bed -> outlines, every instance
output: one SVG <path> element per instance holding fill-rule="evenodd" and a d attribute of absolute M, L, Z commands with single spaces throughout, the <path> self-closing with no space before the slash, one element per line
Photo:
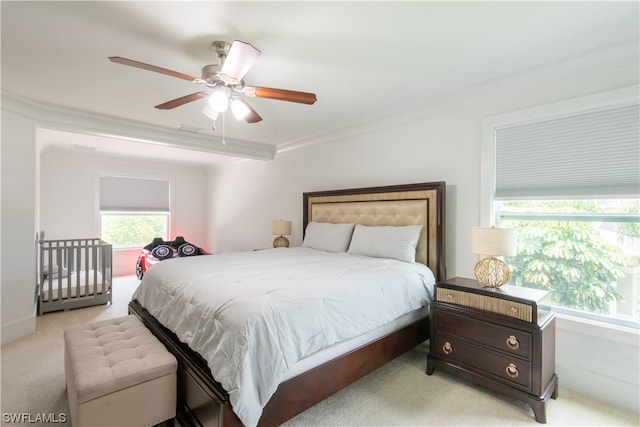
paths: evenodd
<path fill-rule="evenodd" d="M 38 249 L 36 264 L 38 282 L 36 287 L 39 315 L 49 312 L 112 303 L 112 245 L 98 238 L 83 238 L 79 239 L 43 240 L 37 241 Z"/>
<path fill-rule="evenodd" d="M 236 306 L 253 314 L 257 306 L 283 306 L 276 294 L 286 296 L 287 306 L 301 307 L 291 294 L 280 291 L 295 283 L 305 283 L 297 292 L 307 298 L 307 284 L 320 280 L 312 268 L 306 268 L 306 278 L 301 280 L 296 268 L 305 256 L 315 257 L 310 265 L 320 262 L 336 263 L 338 258 L 366 264 L 346 267 L 367 273 L 356 277 L 349 269 L 334 276 L 338 283 L 322 282 L 328 296 L 317 308 L 328 311 L 327 305 L 347 304 L 357 314 L 358 298 L 368 282 L 374 283 L 374 276 L 391 278 L 400 277 L 426 277 L 429 271 L 431 284 L 445 277 L 444 246 L 444 181 L 408 185 L 303 193 L 303 228 L 306 234 L 301 248 L 283 248 L 245 253 L 249 258 L 239 259 L 240 254 L 225 254 L 165 262 L 155 267 L 144 278 L 129 307 L 179 360 L 177 421 L 182 425 L 279 425 L 427 339 L 429 331 L 428 297 L 416 306 L 398 312 L 376 305 L 376 316 L 389 310 L 384 321 L 366 332 L 358 326 L 368 314 L 361 312 L 357 321 L 348 321 L 350 331 L 344 336 L 322 332 L 323 337 L 304 337 L 302 342 L 309 343 L 302 352 L 291 359 L 283 349 L 284 368 L 273 368 L 275 378 L 266 378 L 276 390 L 258 389 L 257 395 L 263 405 L 258 415 L 244 410 L 243 401 L 237 399 L 238 387 L 228 385 L 227 365 L 235 358 L 233 350 L 242 346 L 234 342 L 218 353 L 201 343 L 218 340 L 224 345 L 228 337 L 222 335 L 228 328 L 205 323 L 209 315 L 190 315 L 190 311 L 203 299 L 201 292 L 210 292 L 205 284 L 216 277 L 244 281 L 248 263 L 256 264 L 263 274 L 262 286 L 271 283 L 271 278 L 280 276 L 285 280 L 266 291 L 260 288 L 260 300 L 250 300 L 246 294 L 219 297 L 219 305 L 205 308 L 212 318 L 246 297 L 250 304 Z M 389 228 L 394 225 L 393 230 L 419 230 L 413 245 L 415 263 L 382 258 L 376 255 L 351 251 L 360 242 L 364 252 L 371 249 L 384 251 L 387 245 L 378 248 L 362 237 Z M 312 242 L 311 235 L 327 237 L 326 229 L 341 229 L 341 225 L 354 224 L 348 254 L 339 252 L 321 255 Z M 282 334 L 279 328 L 255 326 L 267 339 L 279 342 L 309 331 L 305 326 Z M 329 304 L 337 290 L 346 287 L 356 289 L 346 303 Z M 182 316 L 173 315 L 149 298 L 158 287 L 165 305 L 177 307 Z M 254 367 L 253 376 L 269 376 L 259 357 L 240 362 Z M 387 299 L 405 300 L 393 288 L 376 284 L 372 289 L 386 294 Z M 281 271 L 270 271 L 272 260 L 284 256 L 290 260 Z M 230 265 L 235 262 L 237 274 L 218 270 L 223 262 Z M 295 326 L 296 322 L 278 308 L 277 315 Z M 194 271 L 202 280 L 184 276 L 187 270 Z M 176 296 L 178 289 L 187 290 L 188 296 Z M 204 264 L 214 264 L 215 270 L 207 271 Z M 317 311 L 305 309 L 299 311 L 309 315 Z M 334 315 L 319 315 L 323 322 Z M 424 291 L 428 295 L 428 287 L 423 279 Z M 264 355 L 270 354 L 263 342 Z M 184 301 L 196 302 L 183 307 Z M 236 322 L 254 325 L 253 321 Z M 263 378 L 255 380 L 261 387 Z M 208 333 L 196 336 L 194 331 Z M 224 360 L 225 353 L 233 355 Z"/>

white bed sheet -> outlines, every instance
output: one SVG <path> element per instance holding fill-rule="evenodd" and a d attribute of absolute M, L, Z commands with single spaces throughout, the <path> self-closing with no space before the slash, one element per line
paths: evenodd
<path fill-rule="evenodd" d="M 246 426 L 256 426 L 265 405 L 287 374 L 299 361 L 334 344 L 363 335 L 429 303 L 433 294 L 434 275 L 425 265 L 340 253 L 329 253 L 306 248 L 280 248 L 269 250 L 182 258 L 166 260 L 148 270 L 133 297 L 156 318 L 207 360 L 214 377 L 228 393 L 235 413 Z"/>

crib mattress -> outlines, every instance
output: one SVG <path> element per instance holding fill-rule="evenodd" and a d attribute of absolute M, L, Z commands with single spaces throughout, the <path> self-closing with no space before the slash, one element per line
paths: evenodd
<path fill-rule="evenodd" d="M 45 279 L 41 286 L 42 301 L 47 301 L 61 299 L 82 297 L 109 292 L 111 289 L 111 284 L 108 280 L 103 280 L 103 275 L 98 271 L 90 270 L 88 271 L 73 272 L 66 276 L 62 277 L 53 277 L 50 279 Z"/>

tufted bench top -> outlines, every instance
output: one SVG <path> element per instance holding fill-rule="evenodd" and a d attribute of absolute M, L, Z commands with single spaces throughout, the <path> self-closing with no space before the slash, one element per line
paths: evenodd
<path fill-rule="evenodd" d="M 72 367 L 79 404 L 138 384 L 176 372 L 177 366 L 176 359 L 142 323 L 137 317 L 130 315 L 123 317 L 69 327 L 64 332 L 65 343 Z"/>

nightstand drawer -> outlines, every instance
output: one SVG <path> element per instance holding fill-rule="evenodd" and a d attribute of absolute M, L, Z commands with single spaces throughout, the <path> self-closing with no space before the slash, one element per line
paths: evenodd
<path fill-rule="evenodd" d="M 476 370 L 480 372 L 484 375 L 492 376 L 498 380 L 520 388 L 526 391 L 530 390 L 531 386 L 532 364 L 522 359 L 477 346 L 469 342 L 454 336 L 442 333 L 439 333 L 436 340 L 436 348 L 439 358 L 447 362 L 455 364 L 459 364 L 469 369 Z"/>
<path fill-rule="evenodd" d="M 466 316 L 459 315 L 443 309 L 439 308 L 435 310 L 435 323 L 438 333 L 447 333 L 473 342 L 480 345 L 488 346 L 494 349 L 519 356 L 525 358 L 530 361 L 532 357 L 531 351 L 532 347 L 532 337 L 531 333 L 483 321 Z"/>
<path fill-rule="evenodd" d="M 452 289 L 442 288 L 438 288 L 436 294 L 436 301 L 468 307 L 506 316 L 529 322 L 534 319 L 534 311 L 531 305 L 509 300 L 502 299 L 495 296 L 480 295 L 476 294 Z"/>

